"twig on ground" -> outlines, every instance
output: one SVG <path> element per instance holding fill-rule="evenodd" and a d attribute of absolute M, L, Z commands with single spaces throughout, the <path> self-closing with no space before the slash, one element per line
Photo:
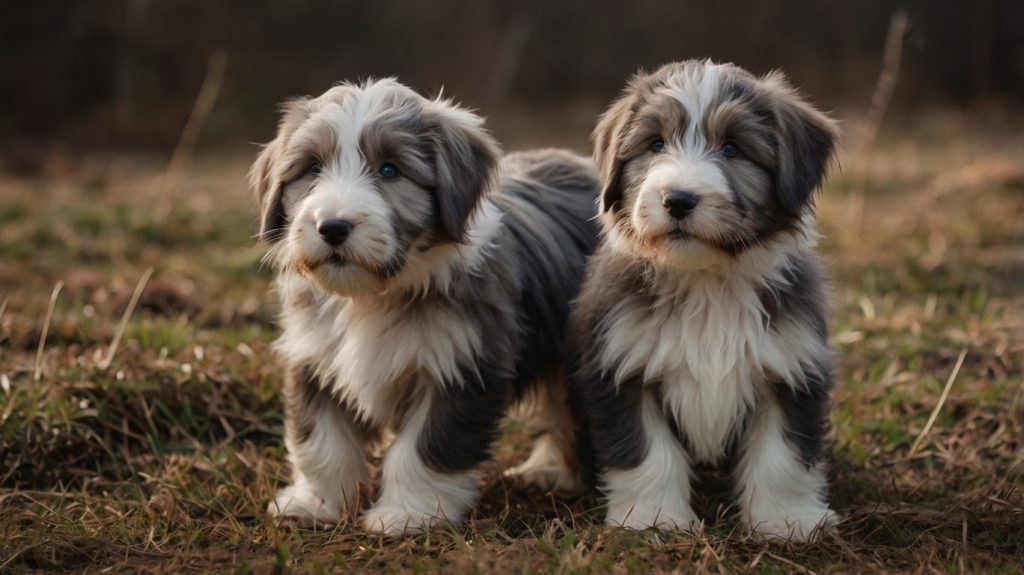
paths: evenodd
<path fill-rule="evenodd" d="M 111 365 L 129 320 L 136 306 L 141 295 L 153 272 L 153 268 L 149 267 L 143 274 L 138 283 L 118 326 L 105 358 L 101 361 L 98 367 L 102 370 L 106 370 Z"/>
<path fill-rule="evenodd" d="M 816 572 L 800 564 L 779 555 L 770 552 L 766 552 L 767 556 L 792 567 L 796 569 L 801 572 L 806 573 L 809 575 L 816 575 Z"/>
<path fill-rule="evenodd" d="M 34 543 L 16 551 L 9 557 L 4 560 L 0 565 L 0 571 L 2 571 L 22 554 L 36 548 L 50 543 L 53 539 L 47 538 L 39 542 Z"/>
<path fill-rule="evenodd" d="M 940 411 L 947 399 L 952 386 L 962 366 L 966 356 L 967 349 L 963 347 L 952 372 L 946 383 L 937 403 L 930 416 L 925 426 L 920 433 L 913 444 L 907 456 L 908 459 L 913 457 L 924 441 L 931 429 Z"/>
<path fill-rule="evenodd" d="M 42 359 L 45 346 L 45 343 L 57 300 L 60 292 L 64 284 L 62 280 L 59 280 L 52 291 L 47 310 L 44 318 L 43 325 L 37 349 L 34 368 L 34 373 L 33 377 L 34 381 L 39 381 L 41 377 L 42 363 Z"/>

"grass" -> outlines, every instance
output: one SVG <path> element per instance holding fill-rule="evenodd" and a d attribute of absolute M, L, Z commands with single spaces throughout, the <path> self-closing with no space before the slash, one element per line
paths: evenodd
<path fill-rule="evenodd" d="M 525 456 L 525 428 L 513 421 L 486 471 L 483 498 L 473 518 L 464 525 L 391 542 L 346 525 L 324 530 L 268 521 L 261 512 L 284 474 L 278 387 L 281 375 L 270 353 L 275 305 L 254 239 L 254 209 L 242 183 L 248 157 L 226 154 L 202 156 L 181 181 L 166 228 L 152 219 L 160 162 L 140 157 L 107 156 L 60 164 L 32 176 L 3 176 L 0 219 L 0 572 L 56 571 L 435 572 L 619 573 L 624 572 L 1019 572 L 1024 552 L 1024 142 L 1006 121 L 972 127 L 970 119 L 939 115 L 936 120 L 883 134 L 875 153 L 859 225 L 850 215 L 852 184 L 841 173 L 832 177 L 819 203 L 824 253 L 834 281 L 832 337 L 841 365 L 829 445 L 833 504 L 846 518 L 836 536 L 815 545 L 769 544 L 744 536 L 733 523 L 726 479 L 713 469 L 703 476 L 694 504 L 707 521 L 704 533 L 629 532 L 601 527 L 599 502 L 592 497 L 565 501 L 505 483 L 499 469 Z M 155 268 L 109 369 L 99 367 L 137 282 L 147 268 Z M 909 454 L 963 349 L 967 359 L 919 452 Z M 64 282 L 46 338 L 39 382 L 32 378 L 49 295 L 58 280 Z"/>

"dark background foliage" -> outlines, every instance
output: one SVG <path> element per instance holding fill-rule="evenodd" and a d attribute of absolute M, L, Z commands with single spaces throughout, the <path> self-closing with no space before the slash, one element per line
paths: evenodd
<path fill-rule="evenodd" d="M 1024 100 L 1024 4 L 1018 0 L 913 0 L 902 2 L 863 0 L 745 2 L 533 0 L 506 2 L 377 0 L 373 2 L 314 0 L 277 1 L 139 0 L 73 1 L 5 2 L 0 11 L 0 33 L 5 49 L 0 52 L 0 144 L 15 141 L 171 146 L 179 135 L 213 53 L 223 49 L 228 59 L 219 102 L 204 133 L 205 140 L 220 143 L 267 139 L 274 120 L 274 105 L 286 96 L 319 93 L 337 80 L 394 74 L 424 92 L 446 91 L 492 116 L 517 108 L 560 110 L 580 102 L 599 107 L 610 100 L 628 75 L 640 67 L 696 56 L 734 62 L 760 73 L 780 66 L 824 107 L 865 106 L 876 79 L 888 21 L 895 10 L 906 9 L 910 17 L 903 70 L 892 107 L 899 113 L 934 107 L 963 107 L 994 103 L 1015 108 Z"/>

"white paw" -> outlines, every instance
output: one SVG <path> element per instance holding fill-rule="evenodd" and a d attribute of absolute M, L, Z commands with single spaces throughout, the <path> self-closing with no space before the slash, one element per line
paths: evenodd
<path fill-rule="evenodd" d="M 531 465 L 529 461 L 504 471 L 504 476 L 520 484 L 531 486 L 544 491 L 565 494 L 574 494 L 581 491 L 582 483 L 576 473 L 562 465 Z"/>
<path fill-rule="evenodd" d="M 770 540 L 787 540 L 801 542 L 817 541 L 826 533 L 832 531 L 839 520 L 839 516 L 826 506 L 816 511 L 795 516 L 790 516 L 779 518 L 770 518 L 759 520 L 751 520 L 749 527 L 754 534 Z"/>
<path fill-rule="evenodd" d="M 522 484 L 532 486 L 545 491 L 566 494 L 574 494 L 580 492 L 582 487 L 581 477 L 566 463 L 566 458 L 556 443 L 550 435 L 543 435 L 536 440 L 528 458 L 520 464 L 505 471 L 504 476 Z"/>
<path fill-rule="evenodd" d="M 366 512 L 361 521 L 363 526 L 367 531 L 384 534 L 390 536 L 399 536 L 404 534 L 427 530 L 444 522 L 444 518 L 431 514 L 411 511 L 400 507 L 384 506 L 374 506 Z"/>
<path fill-rule="evenodd" d="M 335 524 L 341 520 L 341 504 L 330 501 L 316 494 L 306 485 L 292 485 L 279 490 L 268 505 L 267 513 L 274 517 L 289 517 L 296 518 L 305 522 L 325 524 Z"/>
<path fill-rule="evenodd" d="M 609 526 L 638 530 L 654 527 L 659 529 L 695 532 L 699 530 L 700 523 L 694 511 L 687 504 L 663 505 L 657 506 L 639 503 L 634 503 L 630 505 L 620 503 L 610 506 L 605 522 Z"/>

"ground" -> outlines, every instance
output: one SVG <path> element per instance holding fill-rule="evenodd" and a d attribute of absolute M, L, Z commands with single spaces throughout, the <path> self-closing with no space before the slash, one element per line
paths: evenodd
<path fill-rule="evenodd" d="M 160 185 L 166 162 L 157 157 L 119 153 L 56 154 L 31 165 L 9 165 L 0 186 L 0 571 L 126 571 L 587 572 L 1019 572 L 1024 556 L 1024 145 L 1019 118 L 936 114 L 882 131 L 863 180 L 850 143 L 819 200 L 823 253 L 833 280 L 831 336 L 840 366 L 828 453 L 833 505 L 845 518 L 837 534 L 816 545 L 769 544 L 746 537 L 736 527 L 724 477 L 711 471 L 700 485 L 695 507 L 707 519 L 704 533 L 628 532 L 602 527 L 598 499 L 563 500 L 506 483 L 499 471 L 526 456 L 528 430 L 512 419 L 486 473 L 482 503 L 467 524 L 392 542 L 348 526 L 321 531 L 268 520 L 262 510 L 284 477 L 278 369 L 271 352 L 275 303 L 254 235 L 255 207 L 242 182 L 251 153 L 200 152 L 172 185 Z M 108 367 L 104 359 L 137 284 L 149 267 L 153 269 Z M 944 403 L 940 396 L 962 352 L 965 358 Z M 930 415 L 938 405 L 937 419 L 922 437 Z M 569 142 L 584 148 L 585 131 Z M 60 281 L 51 318 L 46 310 Z"/>

